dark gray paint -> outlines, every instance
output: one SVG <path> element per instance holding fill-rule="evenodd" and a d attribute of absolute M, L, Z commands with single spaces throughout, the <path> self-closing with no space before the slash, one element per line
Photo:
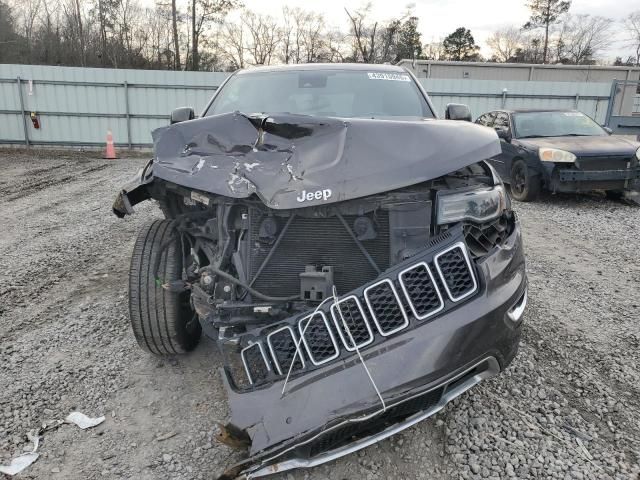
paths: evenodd
<path fill-rule="evenodd" d="M 627 156 L 632 157 L 640 146 L 640 143 L 631 141 L 625 138 L 617 136 L 602 135 L 604 136 L 579 136 L 547 137 L 533 138 L 518 140 L 522 145 L 529 149 L 533 150 L 541 148 L 554 148 L 569 151 L 579 157 L 588 156 Z"/>
<path fill-rule="evenodd" d="M 388 191 L 433 179 L 501 153 L 496 133 L 470 123 L 439 120 L 338 119 L 285 114 L 277 114 L 252 117 L 239 113 L 229 113 L 176 124 L 153 131 L 156 158 L 153 167 L 153 176 L 190 188 L 234 198 L 244 198 L 256 193 L 267 207 L 278 209 L 287 209 L 332 203 Z M 302 202 L 297 201 L 302 192 L 319 192 L 331 190 L 331 196 Z"/>
<path fill-rule="evenodd" d="M 516 353 L 520 332 L 520 324 L 513 324 L 505 314 L 521 297 L 526 285 L 525 264 L 519 227 L 502 246 L 476 265 L 484 288 L 478 296 L 455 309 L 438 317 L 436 321 L 426 321 L 419 327 L 394 336 L 381 344 L 361 350 L 373 378 L 384 398 L 389 401 L 423 390 L 488 355 L 495 356 L 504 369 Z M 252 441 L 250 455 L 256 455 L 275 446 L 279 449 L 295 443 L 308 434 L 339 419 L 356 418 L 370 409 L 380 407 L 380 401 L 360 361 L 355 355 L 349 362 L 332 364 L 290 381 L 282 396 L 283 381 L 251 392 L 237 393 L 224 376 L 231 410 L 231 424 L 249 432 Z M 446 243 L 454 243 L 461 240 L 457 237 Z M 420 261 L 418 256 L 411 260 Z"/>

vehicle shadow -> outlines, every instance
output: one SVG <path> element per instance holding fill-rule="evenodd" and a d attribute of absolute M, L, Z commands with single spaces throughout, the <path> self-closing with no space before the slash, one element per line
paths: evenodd
<path fill-rule="evenodd" d="M 566 193 L 542 191 L 536 202 L 559 206 L 572 207 L 594 206 L 596 204 L 604 206 L 626 206 L 634 208 L 640 208 L 640 204 L 628 199 L 622 198 L 610 198 L 606 196 L 604 192 L 600 192 Z"/>

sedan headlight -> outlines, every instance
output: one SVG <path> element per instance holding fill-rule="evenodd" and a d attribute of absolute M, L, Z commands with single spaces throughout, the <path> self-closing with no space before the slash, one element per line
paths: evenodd
<path fill-rule="evenodd" d="M 573 153 L 566 151 L 558 149 L 550 148 L 539 148 L 539 157 L 541 161 L 553 162 L 562 163 L 573 163 L 576 161 L 576 157 Z"/>
<path fill-rule="evenodd" d="M 636 152 L 636 158 L 640 160 L 640 148 L 638 148 L 638 150 Z"/>
<path fill-rule="evenodd" d="M 450 193 L 442 192 L 438 195 L 437 202 L 437 221 L 438 225 L 453 223 L 464 220 L 469 220 L 479 222 L 479 223 L 491 220 L 500 216 L 507 207 L 507 197 L 503 185 L 497 185 L 493 187 L 481 188 L 459 193 Z"/>

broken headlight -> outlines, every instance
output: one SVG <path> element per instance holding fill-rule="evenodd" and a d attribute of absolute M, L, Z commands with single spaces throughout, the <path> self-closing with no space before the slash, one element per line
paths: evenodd
<path fill-rule="evenodd" d="M 495 185 L 497 186 L 476 189 L 458 193 L 449 193 L 439 192 L 437 200 L 437 223 L 440 225 L 453 223 L 466 220 L 482 223 L 499 217 L 507 207 L 507 197 L 503 185 Z"/>

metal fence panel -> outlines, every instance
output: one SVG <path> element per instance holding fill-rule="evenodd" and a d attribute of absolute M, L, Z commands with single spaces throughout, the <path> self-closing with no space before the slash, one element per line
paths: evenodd
<path fill-rule="evenodd" d="M 464 103 L 469 105 L 474 119 L 486 112 L 497 109 L 538 108 L 579 109 L 600 123 L 604 123 L 612 84 L 606 83 L 513 81 L 420 78 L 422 84 L 429 94 L 439 115 L 443 116 L 447 103 Z"/>
<path fill-rule="evenodd" d="M 186 72 L 106 69 L 22 65 L 0 65 L 0 143 L 25 143 L 25 129 L 31 144 L 104 145 L 107 129 L 111 130 L 118 145 L 146 146 L 151 144 L 151 131 L 168 123 L 168 115 L 172 109 L 181 106 L 192 106 L 199 115 L 217 87 L 229 74 L 220 72 Z M 430 94 L 439 115 L 443 116 L 446 103 L 467 103 L 475 117 L 485 112 L 500 108 L 577 108 L 604 124 L 611 88 L 611 83 L 516 81 L 428 78 L 419 79 Z M 39 115 L 41 128 L 36 130 L 27 116 L 33 111 Z M 18 77 L 21 81 L 18 90 Z"/>
<path fill-rule="evenodd" d="M 0 114 L 5 126 L 0 131 L 0 143 L 25 143 L 18 83 L 20 77 L 20 90 L 25 113 L 37 112 L 42 127 L 36 130 L 28 119 L 27 130 L 30 143 L 39 144 L 96 145 L 104 144 L 107 130 L 112 130 L 116 144 L 138 146 L 151 144 L 150 132 L 157 127 L 167 124 L 170 111 L 177 106 L 192 106 L 199 114 L 217 87 L 229 74 L 220 72 L 186 72 L 106 69 L 22 65 L 0 65 Z"/>

